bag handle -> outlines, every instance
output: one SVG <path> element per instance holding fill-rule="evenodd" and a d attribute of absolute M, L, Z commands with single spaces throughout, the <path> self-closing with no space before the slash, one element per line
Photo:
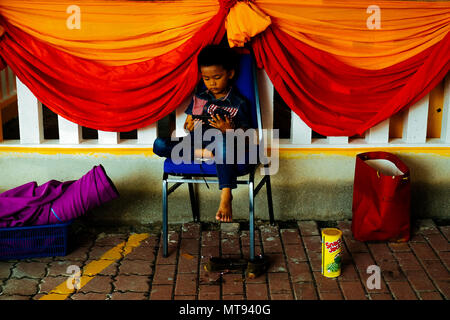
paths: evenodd
<path fill-rule="evenodd" d="M 402 180 L 403 181 L 407 181 L 409 179 L 409 175 L 407 176 L 402 177 L 401 181 Z M 379 179 L 381 178 L 379 170 L 376 171 L 377 177 Z M 392 179 L 395 179 L 396 176 L 392 176 Z"/>
<path fill-rule="evenodd" d="M 390 161 L 396 165 L 399 169 L 401 171 L 402 171 L 406 179 L 403 180 L 407 180 L 410 174 L 410 170 L 409 169 L 398 157 L 393 154 L 387 152 L 381 151 L 371 151 L 373 152 L 368 152 L 357 154 L 358 158 L 365 162 L 367 160 L 377 160 L 377 159 Z M 378 178 L 380 178 L 380 174 L 377 170 L 377 174 Z"/>

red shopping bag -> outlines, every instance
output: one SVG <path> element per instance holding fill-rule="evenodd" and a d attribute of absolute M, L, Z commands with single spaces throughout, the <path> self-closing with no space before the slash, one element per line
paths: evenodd
<path fill-rule="evenodd" d="M 399 242 L 408 241 L 410 236 L 410 202 L 411 198 L 410 185 L 410 175 L 409 168 L 394 155 L 386 152 L 369 152 L 358 154 L 356 158 L 353 197 L 352 214 L 353 212 L 352 225 L 353 236 L 356 240 L 363 241 L 397 241 Z"/>

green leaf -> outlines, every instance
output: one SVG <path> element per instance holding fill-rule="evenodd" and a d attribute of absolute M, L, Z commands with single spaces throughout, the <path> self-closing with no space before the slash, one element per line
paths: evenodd
<path fill-rule="evenodd" d="M 340 267 L 339 264 L 338 264 L 334 262 L 327 265 L 327 270 L 330 272 L 336 272 L 338 271 Z"/>

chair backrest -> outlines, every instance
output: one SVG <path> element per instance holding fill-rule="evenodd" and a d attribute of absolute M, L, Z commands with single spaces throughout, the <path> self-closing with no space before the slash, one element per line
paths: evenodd
<path fill-rule="evenodd" d="M 239 63 L 237 77 L 235 84 L 241 94 L 247 99 L 250 104 L 252 127 L 257 129 L 259 140 L 261 143 L 262 135 L 262 122 L 260 105 L 256 74 L 256 65 L 253 56 L 249 53 L 241 53 L 239 56 Z M 198 90 L 207 90 L 202 80 L 198 85 Z M 182 124 L 181 121 L 178 125 L 182 128 Z M 182 113 L 183 121 L 184 124 L 184 113 Z"/>
<path fill-rule="evenodd" d="M 250 54 L 240 54 L 239 59 L 239 68 L 235 85 L 238 89 L 241 94 L 247 99 L 250 104 L 251 116 L 253 129 L 254 128 L 258 130 L 258 135 L 260 142 L 262 138 L 262 122 L 258 88 L 256 74 L 256 67 L 253 56 Z"/>
<path fill-rule="evenodd" d="M 262 141 L 263 137 L 262 131 L 263 127 L 262 128 L 261 106 L 259 100 L 258 81 L 256 75 L 256 64 L 253 57 L 251 53 L 241 54 L 239 60 L 239 70 L 238 77 L 236 80 L 236 85 L 242 95 L 248 100 L 250 104 L 251 116 L 253 128 L 257 129 L 258 135 L 259 144 L 262 145 Z"/>
<path fill-rule="evenodd" d="M 254 84 L 255 79 L 253 69 L 253 57 L 249 54 L 240 54 L 239 61 L 239 67 L 237 73 L 237 78 L 235 84 L 239 91 L 248 101 L 250 105 L 252 124 L 254 128 L 258 128 L 256 108 L 256 94 Z"/>

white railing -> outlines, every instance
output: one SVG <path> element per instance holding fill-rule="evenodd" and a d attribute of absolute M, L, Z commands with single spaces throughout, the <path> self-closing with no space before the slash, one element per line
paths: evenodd
<path fill-rule="evenodd" d="M 365 133 L 364 139 L 351 139 L 341 136 L 312 139 L 312 130 L 291 110 L 291 126 L 290 139 L 281 139 L 280 144 L 280 148 L 311 148 L 342 147 L 346 148 L 369 147 L 450 147 L 450 74 L 444 79 L 444 98 L 441 130 L 441 134 L 440 138 L 427 138 L 427 133 L 429 102 L 429 94 L 427 95 L 407 110 L 403 122 L 403 131 L 402 138 L 389 138 L 389 131 L 390 119 L 388 119 L 369 129 Z M 263 121 L 267 128 L 271 128 L 271 124 L 273 124 L 273 86 L 264 71 L 260 71 L 258 79 L 261 95 L 261 100 L 264 107 L 263 112 Z"/>
<path fill-rule="evenodd" d="M 450 147 L 450 75 L 444 81 L 444 102 L 442 114 L 441 138 L 427 138 L 427 129 L 429 102 L 429 94 L 407 110 L 403 122 L 403 137 L 393 139 L 389 137 L 389 119 L 368 130 L 365 134 L 364 138 L 354 139 L 347 137 L 329 137 L 318 139 L 312 138 L 312 131 L 295 113 L 291 113 L 291 130 L 290 139 L 281 139 L 280 148 L 328 148 L 406 147 Z M 6 140 L 0 142 L 0 146 L 65 147 L 116 147 L 143 148 L 151 147 L 154 140 L 158 135 L 156 123 L 144 128 L 137 130 L 137 139 L 121 140 L 118 132 L 98 131 L 98 140 L 83 140 L 80 126 L 58 116 L 59 140 L 44 140 L 43 127 L 42 105 L 31 92 L 20 80 L 16 79 L 17 83 L 17 89 L 19 124 L 20 140 Z M 273 86 L 264 70 L 258 70 L 258 79 L 264 128 L 273 129 Z M 177 135 L 180 135 L 185 118 L 184 111 L 189 101 L 187 100 L 176 111 L 176 125 Z M 2 94 L 9 91 L 3 87 L 12 88 L 14 81 L 7 81 L 3 79 L 9 74 L 2 72 Z"/>

